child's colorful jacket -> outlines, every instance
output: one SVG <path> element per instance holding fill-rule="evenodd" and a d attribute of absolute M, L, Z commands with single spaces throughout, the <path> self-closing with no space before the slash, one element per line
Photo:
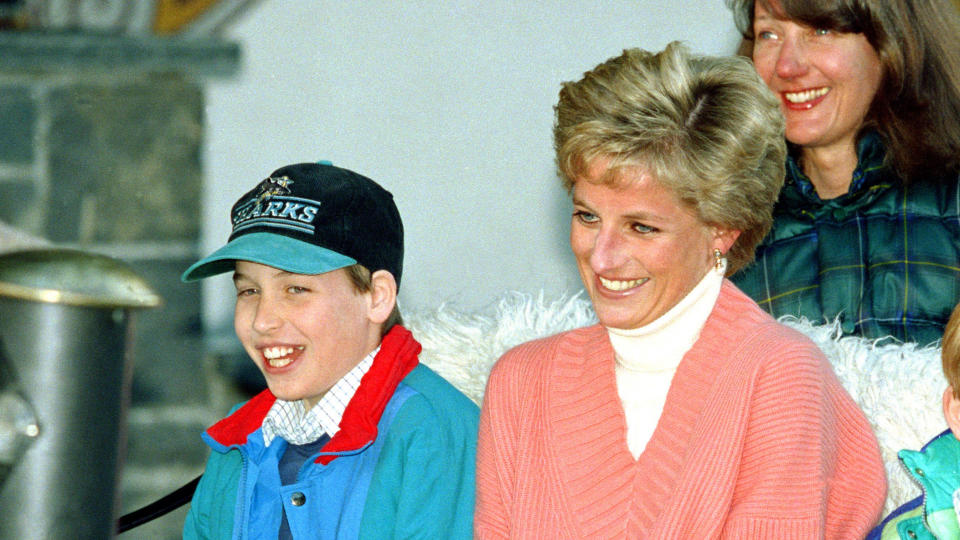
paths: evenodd
<path fill-rule="evenodd" d="M 338 433 L 301 470 L 296 483 L 281 486 L 277 464 L 287 443 L 280 438 L 265 448 L 260 427 L 275 398 L 267 389 L 207 430 L 203 438 L 213 449 L 184 525 L 184 539 L 276 538 L 284 510 L 294 538 L 338 539 L 377 538 L 471 538 L 474 497 L 474 469 L 478 407 L 455 388 L 417 360 L 421 347 L 404 327 L 396 326 L 384 338 L 379 352 L 344 414 Z"/>
<path fill-rule="evenodd" d="M 920 496 L 904 504 L 892 512 L 868 535 L 867 540 L 887 540 L 960 539 L 960 528 L 954 506 L 954 494 L 960 490 L 960 442 L 948 429 L 929 442 L 919 451 L 901 450 L 898 454 L 901 462 L 909 473 L 920 486 L 922 491 Z"/>

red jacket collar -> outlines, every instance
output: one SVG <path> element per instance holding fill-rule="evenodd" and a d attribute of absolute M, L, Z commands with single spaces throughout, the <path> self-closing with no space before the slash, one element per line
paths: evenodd
<path fill-rule="evenodd" d="M 337 433 L 323 448 L 323 452 L 339 452 L 358 449 L 374 439 L 377 434 L 377 425 L 387 403 L 393 395 L 398 384 L 418 363 L 418 356 L 422 348 L 406 328 L 396 325 L 384 336 L 380 348 L 371 367 L 361 380 L 360 386 L 346 408 Z M 226 446 L 245 444 L 249 434 L 260 428 L 265 417 L 276 399 L 269 390 L 264 390 L 229 416 L 210 427 L 207 432 L 214 440 Z M 323 455 L 317 461 L 326 464 L 334 459 L 336 455 Z"/>

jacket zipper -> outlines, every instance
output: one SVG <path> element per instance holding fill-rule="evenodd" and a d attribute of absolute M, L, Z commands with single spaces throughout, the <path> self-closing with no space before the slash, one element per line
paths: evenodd
<path fill-rule="evenodd" d="M 929 496 L 923 483 L 914 477 L 914 472 L 910 470 L 909 466 L 902 460 L 904 459 L 898 457 L 898 461 L 901 466 L 909 477 L 920 487 L 922 496 L 921 503 L 921 521 L 924 527 L 930 535 L 937 539 L 935 534 L 930 529 L 926 521 L 926 501 Z M 924 476 L 917 473 L 917 475 Z"/>
<path fill-rule="evenodd" d="M 235 531 L 237 540 L 241 540 L 244 538 L 246 529 L 245 516 L 246 502 L 247 498 L 246 493 L 246 485 L 248 469 L 248 458 L 246 454 L 239 446 L 237 449 L 240 453 L 242 463 L 240 480 L 238 488 L 238 499 L 236 505 L 237 509 L 234 521 L 236 529 Z"/>

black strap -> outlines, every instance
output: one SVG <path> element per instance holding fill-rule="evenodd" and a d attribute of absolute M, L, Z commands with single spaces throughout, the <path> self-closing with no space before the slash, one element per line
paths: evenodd
<path fill-rule="evenodd" d="M 117 522 L 117 534 L 125 532 L 162 516 L 182 506 L 190 501 L 203 474 L 201 474 L 183 486 L 155 501 L 141 508 L 120 517 Z"/>

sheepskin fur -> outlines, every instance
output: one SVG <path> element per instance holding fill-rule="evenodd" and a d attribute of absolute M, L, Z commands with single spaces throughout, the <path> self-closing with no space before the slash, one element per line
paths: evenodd
<path fill-rule="evenodd" d="M 918 449 L 928 440 L 946 428 L 941 409 L 941 395 L 946 385 L 941 372 L 939 347 L 900 343 L 891 339 L 877 340 L 841 336 L 838 324 L 815 325 L 803 319 L 785 318 L 780 321 L 807 335 L 824 351 L 847 390 L 860 406 L 872 424 L 878 439 L 887 471 L 889 485 L 885 513 L 919 494 L 919 489 L 902 468 L 895 454 L 902 448 Z M 421 360 L 447 379 L 477 403 L 481 402 L 488 374 L 495 361 L 511 347 L 526 341 L 595 323 L 596 319 L 588 298 L 582 293 L 551 298 L 542 293 L 534 295 L 511 292 L 504 295 L 487 308 L 476 312 L 465 312 L 444 304 L 433 311 L 405 313 L 406 324 L 424 347 Z"/>

